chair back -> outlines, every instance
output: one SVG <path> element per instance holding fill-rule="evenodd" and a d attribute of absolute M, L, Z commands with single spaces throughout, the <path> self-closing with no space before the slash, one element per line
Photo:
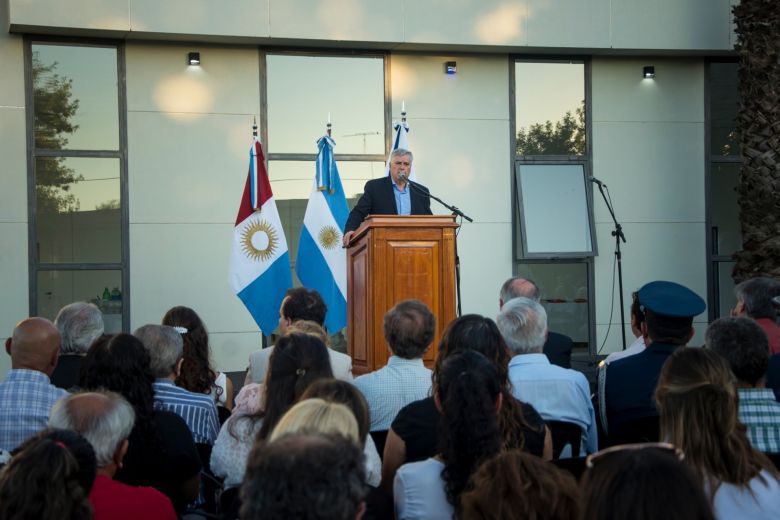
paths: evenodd
<path fill-rule="evenodd" d="M 371 431 L 370 434 L 378 452 L 380 459 L 383 459 L 384 449 L 388 433 L 388 430 L 378 430 L 376 431 Z"/>
<path fill-rule="evenodd" d="M 551 432 L 553 444 L 553 459 L 559 459 L 564 448 L 567 444 L 571 446 L 570 457 L 578 457 L 580 452 L 582 435 L 582 428 L 578 425 L 573 423 L 561 421 L 547 421 L 547 425 Z"/>
<path fill-rule="evenodd" d="M 609 429 L 609 433 L 607 442 L 602 444 L 611 446 L 625 444 L 647 442 L 658 442 L 660 438 L 660 421 L 657 415 L 622 422 L 614 425 L 610 422 Z"/>

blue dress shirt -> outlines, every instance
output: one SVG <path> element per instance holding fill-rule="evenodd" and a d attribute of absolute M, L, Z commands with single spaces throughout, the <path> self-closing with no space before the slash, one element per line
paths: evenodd
<path fill-rule="evenodd" d="M 410 187 L 408 183 L 406 185 L 404 190 L 402 191 L 395 182 L 392 182 L 396 205 L 397 213 L 399 215 L 411 215 L 411 208 Z"/>

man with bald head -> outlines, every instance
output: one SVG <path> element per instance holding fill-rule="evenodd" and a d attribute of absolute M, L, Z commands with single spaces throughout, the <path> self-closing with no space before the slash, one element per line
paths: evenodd
<path fill-rule="evenodd" d="M 56 327 L 50 321 L 43 318 L 34 317 L 23 320 L 15 327 L 12 337 L 6 340 L 6 350 L 11 357 L 11 368 L 0 387 L 0 449 L 11 451 L 32 435 L 45 428 L 54 402 L 67 395 L 66 391 L 55 387 L 50 381 L 50 376 L 57 364 L 60 342 L 60 335 Z"/>

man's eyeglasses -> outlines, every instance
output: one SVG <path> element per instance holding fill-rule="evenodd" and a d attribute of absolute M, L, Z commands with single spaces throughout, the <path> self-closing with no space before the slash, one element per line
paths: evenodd
<path fill-rule="evenodd" d="M 671 443 L 661 442 L 647 442 L 645 443 L 626 444 L 613 446 L 599 451 L 590 455 L 586 459 L 586 467 L 591 468 L 600 461 L 612 454 L 619 452 L 629 451 L 633 451 L 649 449 L 657 450 L 674 456 L 680 461 L 684 460 L 684 452 Z"/>

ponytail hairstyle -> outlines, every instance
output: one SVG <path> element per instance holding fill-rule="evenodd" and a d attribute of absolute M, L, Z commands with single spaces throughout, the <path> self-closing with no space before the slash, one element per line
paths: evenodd
<path fill-rule="evenodd" d="M 435 397 L 441 412 L 439 432 L 439 452 L 445 466 L 441 475 L 444 482 L 447 499 L 455 509 L 456 513 L 460 511 L 460 495 L 465 489 L 471 475 L 481 463 L 500 452 L 501 444 L 497 407 L 502 391 L 496 366 L 483 355 L 473 351 L 467 351 L 447 357 L 441 365 L 435 376 Z"/>
<path fill-rule="evenodd" d="M 665 363 L 660 376 L 655 395 L 659 409 L 661 436 L 685 452 L 685 462 L 692 468 L 698 479 L 708 487 L 711 500 L 723 482 L 746 487 L 752 479 L 765 470 L 777 478 L 778 474 L 769 460 L 752 447 L 746 435 L 746 428 L 738 419 L 738 396 L 734 383 L 734 378 L 725 359 L 713 351 L 702 348 L 683 348 L 676 350 Z"/>
<path fill-rule="evenodd" d="M 91 445 L 81 436 L 73 431 L 50 429 L 41 431 L 20 446 L 11 460 L 0 472 L 0 518 L 34 518 L 38 520 L 57 520 L 63 518 L 74 520 L 92 520 L 92 508 L 88 499 L 96 474 L 96 458 Z"/>

